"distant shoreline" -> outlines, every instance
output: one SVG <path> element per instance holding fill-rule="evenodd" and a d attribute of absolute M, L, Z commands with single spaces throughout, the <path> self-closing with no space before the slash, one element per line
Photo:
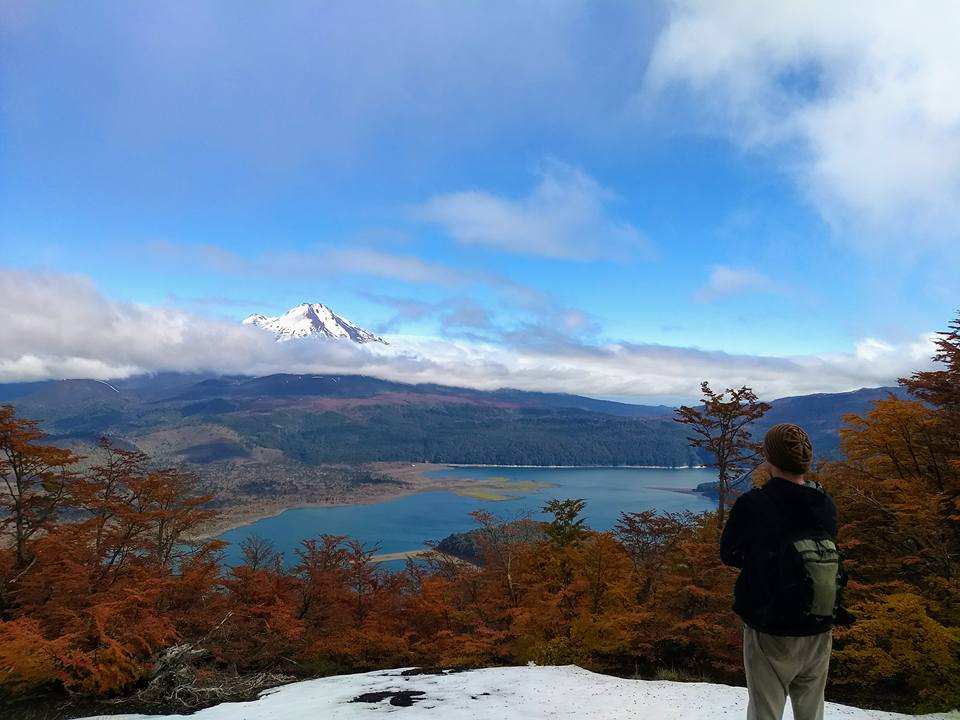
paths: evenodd
<path fill-rule="evenodd" d="M 374 495 L 350 497 L 342 496 L 335 499 L 302 500 L 293 498 L 263 498 L 244 500 L 236 505 L 225 508 L 219 517 L 210 522 L 199 532 L 191 536 L 191 540 L 211 540 L 231 531 L 251 525 L 265 519 L 276 517 L 290 510 L 312 508 L 325 508 L 377 504 L 425 492 L 452 491 L 463 489 L 463 478 L 437 477 L 433 474 L 444 470 L 477 468 L 490 469 L 636 469 L 680 470 L 702 469 L 706 466 L 579 465 L 515 465 L 448 463 L 443 464 L 384 462 L 370 464 L 371 470 L 388 476 L 403 485 L 384 486 Z M 651 489 L 665 490 L 695 495 L 703 495 L 694 489 L 683 489 L 658 487 Z"/>

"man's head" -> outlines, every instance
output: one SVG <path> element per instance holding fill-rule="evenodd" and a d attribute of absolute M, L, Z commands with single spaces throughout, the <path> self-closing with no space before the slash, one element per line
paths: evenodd
<path fill-rule="evenodd" d="M 780 475 L 801 476 L 808 472 L 812 462 L 813 454 L 812 444 L 806 432 L 796 424 L 782 423 L 774 426 L 766 433 L 763 443 L 763 452 L 772 475 Z"/>

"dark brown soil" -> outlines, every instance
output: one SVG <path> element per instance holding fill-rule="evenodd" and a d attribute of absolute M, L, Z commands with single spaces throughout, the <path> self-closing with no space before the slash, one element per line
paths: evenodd
<path fill-rule="evenodd" d="M 386 691 L 366 693 L 354 698 L 351 702 L 377 703 L 389 698 L 391 706 L 408 707 L 421 698 L 419 697 L 427 694 L 423 691 L 415 691 L 405 690 L 403 691 Z"/>

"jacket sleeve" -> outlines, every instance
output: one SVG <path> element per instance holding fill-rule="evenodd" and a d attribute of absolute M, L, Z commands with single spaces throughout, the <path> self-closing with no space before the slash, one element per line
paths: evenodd
<path fill-rule="evenodd" d="M 720 556 L 723 563 L 732 567 L 743 568 L 744 562 L 744 548 L 746 543 L 749 526 L 747 515 L 747 496 L 741 496 L 736 501 L 731 509 L 722 533 L 720 543 Z"/>

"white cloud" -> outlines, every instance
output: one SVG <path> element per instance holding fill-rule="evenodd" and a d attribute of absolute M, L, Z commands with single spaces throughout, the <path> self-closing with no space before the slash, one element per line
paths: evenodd
<path fill-rule="evenodd" d="M 206 370 L 260 374 L 263 370 L 287 364 L 294 368 L 321 361 L 345 368 L 357 363 L 362 367 L 365 359 L 355 346 L 330 343 L 314 349 L 293 348 L 293 354 L 279 349 L 269 335 L 238 323 L 212 320 L 171 307 L 150 306 L 113 301 L 103 296 L 89 280 L 81 276 L 0 270 L 0 301 L 5 309 L 4 321 L 0 326 L 0 378 L 7 381 L 52 377 L 89 377 L 104 379 L 163 369 L 178 371 Z"/>
<path fill-rule="evenodd" d="M 960 211 L 960 49 L 955 30 L 960 22 L 960 4 L 947 0 L 932 0 L 922 5 L 901 0 L 873 3 L 797 0 L 769 3 L 741 0 L 719 3 L 678 0 L 671 3 L 670 19 L 655 48 L 647 78 L 647 90 L 662 102 L 670 86 L 689 90 L 710 130 L 725 134 L 749 150 L 776 150 L 807 196 L 830 222 L 869 231 L 843 234 L 873 247 L 883 242 L 907 252 L 946 248 L 956 240 Z M 905 230 L 925 239 L 922 245 L 902 243 Z"/>
<path fill-rule="evenodd" d="M 742 268 L 719 265 L 711 266 L 710 276 L 706 286 L 699 289 L 695 294 L 695 298 L 698 302 L 707 303 L 714 302 L 723 298 L 735 295 L 754 292 L 786 295 L 791 293 L 791 289 L 786 285 L 776 282 L 771 278 L 764 274 L 749 268 Z"/>
<path fill-rule="evenodd" d="M 375 347 L 339 342 L 275 343 L 269 334 L 239 323 L 212 320 L 173 308 L 137 305 L 108 300 L 84 277 L 0 270 L 0 305 L 7 309 L 0 329 L 0 381 L 71 377 L 112 378 L 153 371 L 210 371 L 259 375 L 272 372 L 308 372 L 370 375 L 406 382 L 431 382 L 489 389 L 503 387 L 627 398 L 694 398 L 700 381 L 707 378 L 717 386 L 750 385 L 766 398 L 815 392 L 841 391 L 893 383 L 898 377 L 927 366 L 933 349 L 931 334 L 900 344 L 867 338 L 850 352 L 816 356 L 778 357 L 737 355 L 691 348 L 628 344 L 585 345 L 558 334 L 550 336 L 547 342 L 512 341 L 506 333 L 498 344 L 391 336 L 391 346 Z"/>
<path fill-rule="evenodd" d="M 508 253 L 561 259 L 622 258 L 649 251 L 648 242 L 636 227 L 610 218 L 607 206 L 614 197 L 593 179 L 578 169 L 552 161 L 543 168 L 537 184 L 528 195 L 521 198 L 509 198 L 478 190 L 457 192 L 436 196 L 412 211 L 416 220 L 440 225 L 459 244 L 491 247 Z"/>

